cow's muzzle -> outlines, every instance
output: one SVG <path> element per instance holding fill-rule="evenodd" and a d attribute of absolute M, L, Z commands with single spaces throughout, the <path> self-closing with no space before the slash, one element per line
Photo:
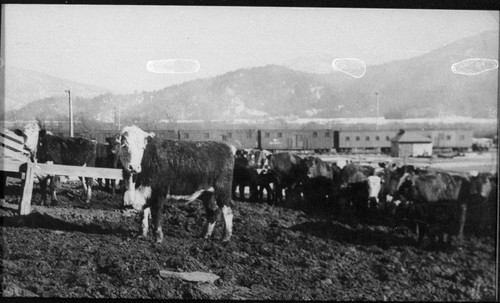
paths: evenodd
<path fill-rule="evenodd" d="M 128 173 L 135 174 L 140 173 L 141 171 L 141 166 L 139 165 L 140 166 L 135 166 L 131 164 L 128 164 L 125 169 L 126 169 Z"/>

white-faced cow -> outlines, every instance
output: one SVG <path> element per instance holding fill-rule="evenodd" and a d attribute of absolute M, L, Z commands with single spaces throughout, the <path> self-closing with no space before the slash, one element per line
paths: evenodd
<path fill-rule="evenodd" d="M 124 174 L 135 175 L 136 183 L 130 182 L 128 190 L 124 195 L 124 204 L 132 204 L 135 209 L 143 210 L 144 216 L 142 230 L 143 236 L 147 236 L 148 229 L 147 220 L 149 212 L 151 213 L 153 228 L 157 242 L 162 242 L 163 234 L 161 225 L 162 221 L 164 205 L 170 199 L 193 201 L 197 198 L 203 201 L 207 214 L 207 227 L 204 237 L 208 239 L 212 234 L 219 211 L 222 210 L 225 226 L 223 241 L 228 241 L 232 235 L 233 205 L 231 198 L 231 186 L 233 175 L 234 155 L 230 146 L 219 142 L 196 142 L 163 140 L 154 138 L 154 134 L 146 132 L 135 126 L 128 126 L 121 131 L 119 139 L 121 144 L 120 157 L 124 170 Z"/>

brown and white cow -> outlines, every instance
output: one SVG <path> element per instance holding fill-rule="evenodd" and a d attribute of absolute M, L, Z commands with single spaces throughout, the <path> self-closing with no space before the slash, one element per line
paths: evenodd
<path fill-rule="evenodd" d="M 204 237 L 209 239 L 214 229 L 219 211 L 222 210 L 225 226 L 223 241 L 229 241 L 232 235 L 233 213 L 233 203 L 231 199 L 231 185 L 233 176 L 234 156 L 233 150 L 228 145 L 218 142 L 198 142 L 163 140 L 154 138 L 154 134 L 146 132 L 135 126 L 127 126 L 120 133 L 119 141 L 121 145 L 120 152 L 120 157 L 124 170 L 124 175 L 131 175 L 135 182 L 129 182 L 129 187 L 124 196 L 124 205 L 130 204 L 136 209 L 144 211 L 142 235 L 147 237 L 148 227 L 148 214 L 151 213 L 153 228 L 157 242 L 162 242 L 163 234 L 161 226 L 164 206 L 169 199 L 193 201 L 198 198 L 203 202 L 207 215 L 207 226 Z"/>

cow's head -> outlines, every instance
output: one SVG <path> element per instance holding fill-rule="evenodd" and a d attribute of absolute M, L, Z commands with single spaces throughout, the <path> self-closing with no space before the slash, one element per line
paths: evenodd
<path fill-rule="evenodd" d="M 24 145 L 31 153 L 33 156 L 35 155 L 37 150 L 40 132 L 40 127 L 38 123 L 36 122 L 31 122 L 26 125 L 25 125 L 23 129 Z"/>
<path fill-rule="evenodd" d="M 121 162 L 125 170 L 130 173 L 141 173 L 141 163 L 148 140 L 149 137 L 154 137 L 154 133 L 149 133 L 142 130 L 136 126 L 126 126 L 120 133 L 118 140 L 120 143 L 120 149 L 119 154 Z"/>
<path fill-rule="evenodd" d="M 116 136 L 105 138 L 106 142 L 110 145 L 111 153 L 115 155 L 119 155 L 120 154 L 121 146 L 121 141 L 120 143 L 121 137 L 119 132 L 118 134 L 114 135 Z"/>

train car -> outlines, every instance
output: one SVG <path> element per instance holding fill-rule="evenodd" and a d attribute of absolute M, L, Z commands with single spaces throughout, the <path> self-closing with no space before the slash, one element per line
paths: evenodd
<path fill-rule="evenodd" d="M 328 151 L 333 148 L 333 131 L 328 129 L 313 129 L 309 130 L 299 129 L 261 129 L 259 138 L 261 143 L 260 148 L 273 151 L 280 150 L 313 150 L 317 152 Z"/>
<path fill-rule="evenodd" d="M 424 136 L 429 137 L 432 141 L 433 145 L 433 149 L 438 150 L 451 149 L 455 151 L 466 151 L 472 147 L 473 130 L 469 129 L 462 128 L 444 127 L 438 127 L 440 128 L 424 129 L 426 128 L 418 129 L 408 129 L 407 132 L 414 132 Z"/>
<path fill-rule="evenodd" d="M 178 140 L 205 141 L 219 141 L 226 142 L 238 148 L 250 148 L 248 149 L 258 148 L 258 135 L 257 130 L 251 129 L 239 129 L 223 130 L 219 129 L 213 130 L 208 129 L 204 130 L 195 129 L 191 130 L 178 130 Z"/>
<path fill-rule="evenodd" d="M 435 149 L 451 149 L 455 151 L 466 151 L 472 147 L 473 130 L 464 129 L 440 129 L 436 130 L 431 130 L 430 135 Z"/>
<path fill-rule="evenodd" d="M 397 130 L 365 130 L 345 130 L 335 131 L 334 135 L 335 139 L 335 149 L 339 152 L 347 152 L 355 150 L 371 150 L 375 152 L 381 152 L 386 153 L 390 152 L 391 144 L 391 139 L 395 137 L 397 133 Z"/>

